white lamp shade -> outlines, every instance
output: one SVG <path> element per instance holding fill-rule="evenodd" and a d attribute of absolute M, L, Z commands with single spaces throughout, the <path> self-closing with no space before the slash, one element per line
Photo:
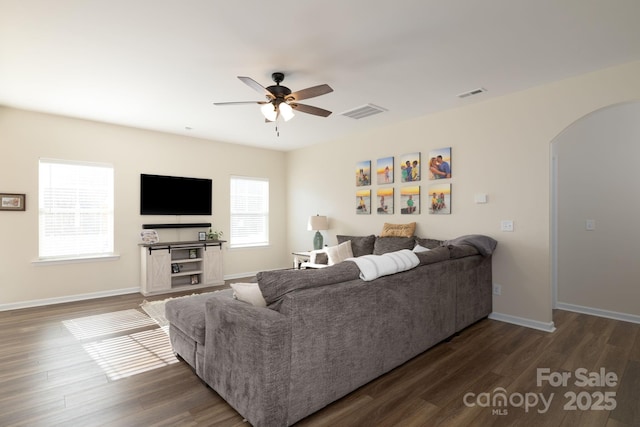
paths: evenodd
<path fill-rule="evenodd" d="M 308 222 L 308 230 L 328 230 L 328 218 L 325 216 L 315 215 L 317 216 L 310 216 Z"/>
<path fill-rule="evenodd" d="M 267 104 L 262 105 L 261 110 L 266 119 L 270 121 L 275 121 L 277 117 L 277 112 L 274 107 L 271 103 L 267 103 Z"/>
<path fill-rule="evenodd" d="M 290 119 L 294 117 L 294 115 L 293 110 L 291 106 L 285 102 L 281 102 L 278 107 L 281 114 L 285 121 L 289 121 Z"/>

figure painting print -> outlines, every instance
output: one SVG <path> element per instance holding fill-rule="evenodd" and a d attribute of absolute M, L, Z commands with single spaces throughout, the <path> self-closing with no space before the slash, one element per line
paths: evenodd
<path fill-rule="evenodd" d="M 428 169 L 429 180 L 444 179 L 452 178 L 451 167 L 451 147 L 434 150 L 429 152 Z"/>

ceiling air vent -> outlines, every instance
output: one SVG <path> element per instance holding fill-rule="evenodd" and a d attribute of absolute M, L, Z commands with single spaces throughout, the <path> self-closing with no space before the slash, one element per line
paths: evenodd
<path fill-rule="evenodd" d="M 349 110 L 341 113 L 341 115 L 355 119 L 359 119 L 387 111 L 389 111 L 381 107 L 371 104 L 366 104 L 366 105 Z"/>
<path fill-rule="evenodd" d="M 458 94 L 457 97 L 461 98 L 465 98 L 470 96 L 477 95 L 481 93 L 486 92 L 486 89 L 482 88 L 478 88 L 464 93 Z"/>

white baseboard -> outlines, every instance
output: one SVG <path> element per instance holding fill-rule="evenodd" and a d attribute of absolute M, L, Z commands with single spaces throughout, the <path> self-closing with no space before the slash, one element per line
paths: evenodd
<path fill-rule="evenodd" d="M 640 316 L 594 308 L 565 303 L 557 302 L 555 307 L 558 309 L 607 318 L 611 319 L 616 320 L 640 324 Z"/>
<path fill-rule="evenodd" d="M 549 322 L 547 323 L 525 318 L 505 314 L 501 313 L 493 312 L 488 316 L 490 319 L 500 321 L 530 328 L 539 330 L 550 333 L 556 330 L 555 326 L 553 322 Z"/>
<path fill-rule="evenodd" d="M 0 311 L 5 311 L 49 305 L 78 301 L 114 296 L 136 293 L 140 292 L 140 287 L 134 287 L 108 291 L 104 291 L 91 293 L 67 296 L 42 299 L 5 304 L 0 304 Z"/>

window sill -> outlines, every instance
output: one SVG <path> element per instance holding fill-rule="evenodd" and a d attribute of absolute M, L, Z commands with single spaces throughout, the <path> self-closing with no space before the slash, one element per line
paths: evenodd
<path fill-rule="evenodd" d="M 97 255 L 82 257 L 51 258 L 39 259 L 32 261 L 32 264 L 40 266 L 41 265 L 71 264 L 93 262 L 98 262 L 113 261 L 121 259 L 119 254 L 111 254 L 109 255 Z"/>

